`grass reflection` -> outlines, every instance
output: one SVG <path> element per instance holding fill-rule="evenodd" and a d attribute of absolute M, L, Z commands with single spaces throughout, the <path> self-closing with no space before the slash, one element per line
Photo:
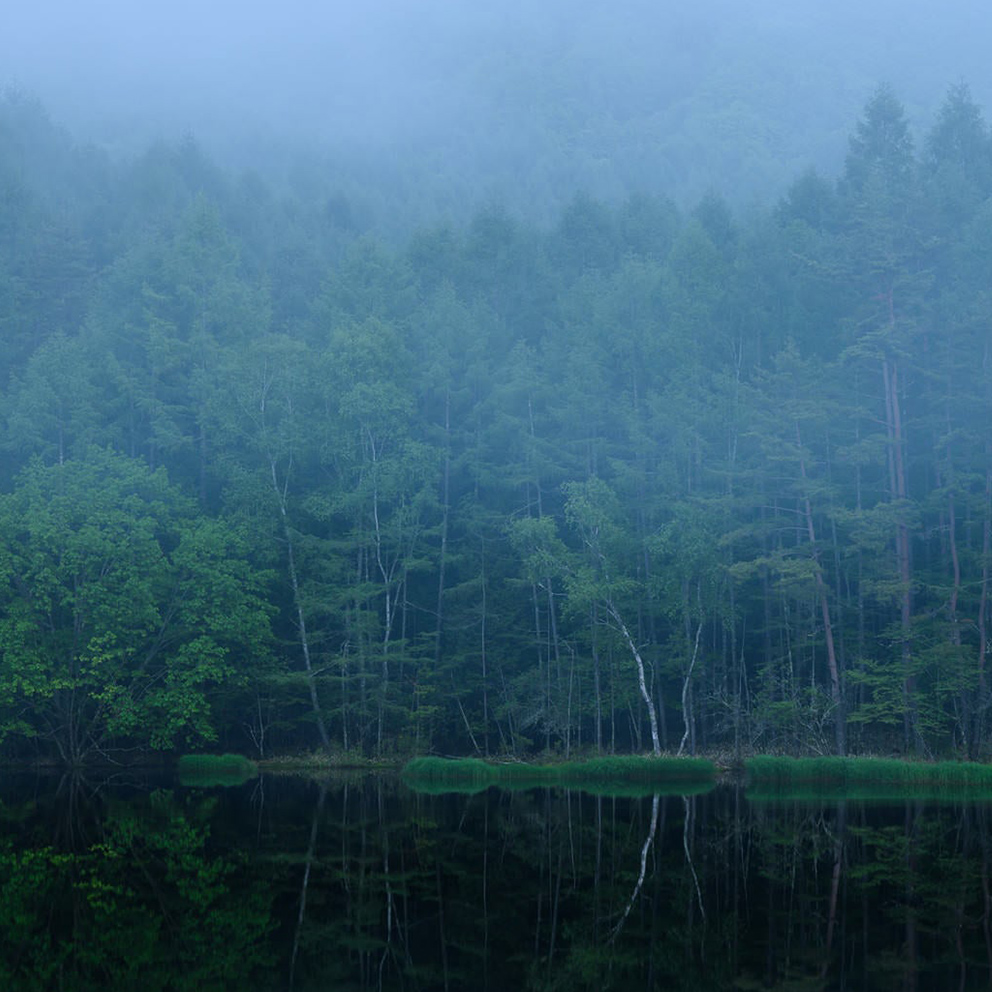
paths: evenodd
<path fill-rule="evenodd" d="M 824 757 L 799 759 L 774 756 L 757 756 L 746 761 L 748 798 L 755 801 L 844 799 L 875 800 L 929 799 L 940 800 L 992 800 L 992 767 L 976 763 L 950 762 L 915 762 L 892 759 Z"/>
<path fill-rule="evenodd" d="M 708 792 L 715 783 L 715 765 L 705 758 L 652 758 L 636 756 L 598 758 L 555 765 L 496 764 L 476 759 L 448 759 L 427 757 L 411 760 L 403 770 L 404 781 L 415 791 L 432 794 L 455 793 L 474 794 L 493 786 L 512 791 L 543 787 L 569 788 L 604 796 L 648 797 L 654 795 L 692 795 Z"/>

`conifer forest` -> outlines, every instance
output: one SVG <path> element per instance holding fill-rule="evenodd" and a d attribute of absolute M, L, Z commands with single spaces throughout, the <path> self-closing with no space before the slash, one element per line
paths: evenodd
<path fill-rule="evenodd" d="M 150 144 L 134 156 L 113 157 L 63 130 L 36 99 L 11 90 L 0 106 L 0 754 L 76 762 L 106 754 L 218 748 L 260 757 L 319 748 L 364 756 L 673 753 L 875 754 L 987 758 L 992 750 L 992 177 L 992 137 L 980 107 L 965 84 L 954 85 L 918 136 L 895 88 L 877 87 L 836 145 L 837 172 L 798 171 L 762 205 L 727 201 L 715 190 L 678 203 L 657 192 L 570 195 L 545 218 L 494 199 L 448 221 L 395 216 L 393 229 L 378 228 L 334 185 L 300 181 L 289 187 L 215 161 L 194 136 Z"/>

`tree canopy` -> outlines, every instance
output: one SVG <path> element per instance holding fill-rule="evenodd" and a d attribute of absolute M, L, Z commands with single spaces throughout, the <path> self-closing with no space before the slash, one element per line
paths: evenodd
<path fill-rule="evenodd" d="M 451 753 L 704 748 L 988 754 L 989 569 L 992 555 L 992 364 L 988 278 L 992 144 L 982 113 L 964 86 L 953 87 L 924 140 L 915 142 L 897 93 L 880 88 L 855 124 L 840 176 L 799 175 L 773 208 L 739 216 L 714 192 L 687 211 L 644 193 L 618 203 L 578 195 L 551 225 L 527 224 L 493 203 L 462 227 L 423 228 L 405 244 L 386 244 L 338 225 L 348 195 L 328 205 L 225 174 L 192 145 L 154 147 L 129 165 L 91 158 L 81 171 L 71 142 L 54 143 L 44 180 L 0 172 L 0 417 L 0 731 L 11 755 L 49 748 L 69 761 L 109 748 L 193 746 L 211 739 L 237 750 L 329 746 L 372 753 L 436 749 Z M 28 143 L 46 131 L 0 103 L 5 122 Z"/>

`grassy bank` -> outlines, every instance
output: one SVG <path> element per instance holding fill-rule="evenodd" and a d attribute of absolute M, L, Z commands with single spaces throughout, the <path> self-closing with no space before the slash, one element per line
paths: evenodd
<path fill-rule="evenodd" d="M 812 799 L 835 798 L 871 799 L 926 798 L 992 798 L 992 766 L 976 763 L 944 762 L 933 763 L 880 758 L 843 758 L 839 757 L 791 758 L 772 756 L 758 756 L 746 760 L 747 794 L 749 799 Z"/>
<path fill-rule="evenodd" d="M 259 768 L 266 773 L 297 775 L 319 776 L 345 771 L 379 771 L 394 770 L 400 767 L 400 762 L 396 760 L 370 758 L 357 752 L 333 751 L 334 752 L 314 751 L 287 755 L 279 755 L 258 761 Z"/>
<path fill-rule="evenodd" d="M 616 795 L 688 794 L 707 791 L 715 783 L 715 765 L 705 758 L 657 758 L 637 756 L 614 756 L 550 765 L 533 765 L 521 763 L 498 764 L 472 758 L 456 759 L 425 757 L 413 759 L 403 768 L 403 778 L 410 787 L 418 791 L 434 793 L 453 792 L 472 793 L 494 786 L 506 789 L 523 789 L 552 786 L 578 789 L 599 794 Z"/>
<path fill-rule="evenodd" d="M 245 757 L 237 754 L 209 755 L 198 754 L 179 757 L 178 766 L 179 781 L 183 785 L 203 787 L 219 785 L 238 785 L 257 776 L 258 770 L 256 763 Z"/>

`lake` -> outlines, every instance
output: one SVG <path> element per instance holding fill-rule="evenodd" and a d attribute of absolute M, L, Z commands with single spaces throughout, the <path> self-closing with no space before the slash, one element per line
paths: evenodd
<path fill-rule="evenodd" d="M 271 775 L 235 788 L 193 788 L 151 775 L 63 777 L 4 773 L 0 781 L 0 988 L 7 990 L 244 990 L 789 989 L 987 989 L 992 979 L 992 807 L 986 804 L 841 801 L 782 803 L 749 800 L 743 787 L 720 786 L 705 795 L 614 797 L 554 789 L 433 795 L 412 793 L 396 776 L 356 775 L 315 782 Z"/>

